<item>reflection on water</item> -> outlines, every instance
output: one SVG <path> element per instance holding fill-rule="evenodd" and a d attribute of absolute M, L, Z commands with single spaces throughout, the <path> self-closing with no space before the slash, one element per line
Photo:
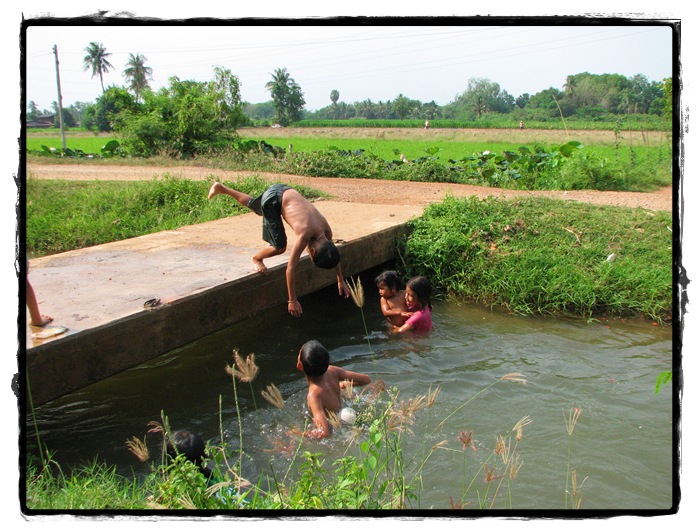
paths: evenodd
<path fill-rule="evenodd" d="M 672 368 L 672 330 L 643 323 L 589 323 L 570 320 L 514 317 L 473 306 L 436 301 L 433 317 L 436 329 L 426 338 L 385 334 L 371 275 L 362 280 L 366 290 L 365 319 L 371 330 L 367 339 L 360 310 L 349 300 L 338 299 L 335 288 L 304 298 L 304 317 L 294 320 L 282 308 L 260 315 L 100 383 L 38 408 L 36 416 L 42 440 L 65 468 L 99 457 L 126 474 L 149 470 L 126 450 L 125 441 L 132 436 L 143 438 L 149 421 L 159 421 L 163 412 L 174 429 L 187 428 L 218 444 L 222 431 L 229 446 L 237 449 L 239 436 L 232 381 L 223 368 L 233 363 L 232 352 L 236 347 L 243 357 L 253 352 L 261 371 L 252 385 L 238 383 L 236 389 L 243 418 L 244 473 L 251 479 L 271 468 L 285 473 L 291 458 L 282 452 L 288 430 L 305 426 L 305 379 L 295 366 L 298 349 L 307 339 L 319 339 L 331 352 L 332 363 L 382 379 L 405 399 L 441 387 L 435 406 L 419 413 L 412 428 L 416 436 L 406 438 L 406 470 L 420 466 L 422 508 L 450 508 L 450 497 L 458 501 L 474 478 L 469 497 L 474 499 L 487 490 L 482 467 L 491 454 L 498 435 L 507 435 L 521 417 L 532 418 L 517 448 L 524 462 L 508 493 L 515 509 L 564 508 L 568 458 L 583 485 L 583 509 L 666 509 L 672 505 L 673 450 L 672 388 L 667 384 L 655 395 L 656 375 Z M 352 428 L 344 428 L 327 441 L 304 443 L 307 450 L 324 452 L 329 463 L 351 451 Z M 258 393 L 274 382 L 287 402 L 282 410 L 272 407 Z M 572 437 L 568 437 L 565 420 L 572 407 L 582 410 Z M 464 451 L 458 438 L 461 431 L 473 433 L 475 450 Z M 507 373 L 523 373 L 527 385 L 504 381 L 487 388 Z M 441 441 L 447 441 L 447 449 L 437 450 L 423 463 L 427 450 Z M 36 437 L 30 420 L 25 436 L 31 448 Z"/>

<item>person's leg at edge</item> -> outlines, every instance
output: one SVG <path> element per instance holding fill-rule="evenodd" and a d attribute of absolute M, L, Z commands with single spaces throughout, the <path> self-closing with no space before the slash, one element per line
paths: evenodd
<path fill-rule="evenodd" d="M 215 196 L 221 194 L 227 195 L 233 198 L 237 201 L 243 206 L 248 207 L 250 202 L 253 198 L 249 195 L 231 188 L 227 187 L 219 182 L 214 182 L 210 188 L 208 195 L 209 200 Z"/>
<path fill-rule="evenodd" d="M 262 274 L 267 274 L 267 268 L 263 261 L 264 259 L 273 257 L 285 253 L 285 248 L 278 249 L 272 246 L 269 246 L 264 248 L 259 251 L 252 257 L 252 261 L 256 271 Z"/>

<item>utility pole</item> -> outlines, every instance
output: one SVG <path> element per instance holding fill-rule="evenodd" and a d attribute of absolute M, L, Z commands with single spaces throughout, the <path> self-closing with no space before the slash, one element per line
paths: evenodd
<path fill-rule="evenodd" d="M 62 112 L 63 111 L 62 104 L 62 100 L 60 80 L 59 65 L 58 54 L 56 45 L 53 46 L 53 52 L 55 56 L 56 74 L 57 83 L 58 103 L 58 108 L 59 122 L 61 134 L 63 151 L 65 151 L 66 147 L 66 143 Z"/>

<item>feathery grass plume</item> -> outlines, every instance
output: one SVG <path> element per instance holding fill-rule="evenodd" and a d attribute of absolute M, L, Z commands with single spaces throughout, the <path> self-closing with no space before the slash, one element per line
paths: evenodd
<path fill-rule="evenodd" d="M 573 433 L 576 426 L 578 420 L 582 412 L 581 408 L 573 407 L 569 411 L 567 419 L 564 417 L 565 422 L 568 435 L 571 436 Z"/>
<path fill-rule="evenodd" d="M 361 278 L 358 276 L 356 282 L 350 277 L 347 283 L 353 301 L 360 310 L 370 352 L 372 352 L 371 343 L 369 337 L 369 333 L 363 309 L 365 302 L 364 290 L 361 282 Z"/>
<path fill-rule="evenodd" d="M 341 421 L 336 413 L 333 411 L 326 410 L 326 416 L 331 426 L 335 429 L 339 429 L 341 426 Z"/>
<path fill-rule="evenodd" d="M 278 436 L 273 437 L 269 437 L 269 441 L 272 446 L 272 449 L 264 449 L 263 451 L 267 453 L 275 453 L 280 454 L 287 458 L 292 457 L 296 450 L 298 443 L 298 436 L 303 436 L 303 433 L 289 432 L 289 439 L 284 439 Z"/>
<path fill-rule="evenodd" d="M 139 440 L 137 437 L 133 436 L 132 438 L 126 440 L 126 444 L 129 451 L 136 456 L 139 461 L 144 462 L 148 461 L 150 456 L 144 437 L 144 441 Z"/>
<path fill-rule="evenodd" d="M 495 455 L 501 455 L 504 464 L 507 464 L 508 462 L 510 451 L 510 444 L 508 440 L 502 435 L 498 435 L 496 441 L 496 445 L 494 451 Z"/>
<path fill-rule="evenodd" d="M 239 379 L 242 382 L 252 382 L 255 378 L 259 370 L 258 366 L 255 363 L 255 355 L 253 354 L 248 355 L 244 361 L 241 356 L 240 357 L 238 350 L 234 348 L 233 355 L 234 355 L 235 367 L 228 365 L 227 364 L 225 369 L 228 374 Z"/>
<path fill-rule="evenodd" d="M 463 449 L 469 448 L 474 451 L 478 451 L 474 443 L 473 435 L 473 431 L 461 431 L 458 437 L 459 440 L 462 444 Z"/>
<path fill-rule="evenodd" d="M 441 390 L 441 386 L 438 385 L 434 391 L 432 391 L 432 387 L 431 384 L 427 394 L 427 408 L 431 408 L 434 404 Z"/>
<path fill-rule="evenodd" d="M 534 421 L 527 415 L 518 421 L 513 429 L 516 433 L 516 440 L 521 441 L 523 434 L 523 428 Z"/>
<path fill-rule="evenodd" d="M 485 483 L 489 483 L 497 479 L 499 479 L 503 477 L 501 474 L 497 474 L 496 471 L 495 467 L 490 467 L 486 465 L 484 465 L 485 477 Z"/>
<path fill-rule="evenodd" d="M 527 381 L 522 374 L 518 373 L 509 373 L 501 377 L 501 380 L 511 381 L 513 382 L 525 384 L 527 383 Z"/>
<path fill-rule="evenodd" d="M 587 477 L 584 478 L 582 482 L 578 486 L 577 479 L 577 470 L 573 469 L 571 473 L 572 495 L 572 508 L 579 510 L 581 506 L 582 501 L 581 490 L 583 485 L 587 479 Z"/>
<path fill-rule="evenodd" d="M 568 509 L 568 502 L 570 497 L 572 507 L 576 508 L 580 507 L 581 500 L 577 500 L 575 494 L 577 477 L 575 469 L 571 472 L 570 462 L 571 458 L 572 436 L 582 411 L 579 407 L 572 406 L 568 413 L 567 418 L 564 413 L 564 419 L 568 436 L 568 443 L 567 462 L 565 496 L 565 508 Z M 571 493 L 569 486 L 573 481 L 573 493 Z"/>
<path fill-rule="evenodd" d="M 278 388 L 273 384 L 267 386 L 266 390 L 261 391 L 262 396 L 271 404 L 275 406 L 281 410 L 284 406 L 284 400 L 282 395 Z"/>
<path fill-rule="evenodd" d="M 341 395 L 348 399 L 352 399 L 353 395 L 354 385 L 352 380 L 345 380 L 340 384 L 341 390 Z"/>
<path fill-rule="evenodd" d="M 509 480 L 515 480 L 518 475 L 518 473 L 523 464 L 523 461 L 521 457 L 518 453 L 515 453 L 509 468 L 510 472 L 509 473 Z"/>
<path fill-rule="evenodd" d="M 361 282 L 361 278 L 357 277 L 356 283 L 350 276 L 348 283 L 350 294 L 353 300 L 357 307 L 363 308 L 365 301 L 364 290 Z"/>

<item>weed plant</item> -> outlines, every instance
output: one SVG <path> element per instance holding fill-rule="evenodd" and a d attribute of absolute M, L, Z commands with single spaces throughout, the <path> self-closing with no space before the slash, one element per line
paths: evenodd
<path fill-rule="evenodd" d="M 517 314 L 530 315 L 543 314 L 592 318 L 603 314 L 621 316 L 642 316 L 661 322 L 671 320 L 672 296 L 672 223 L 670 213 L 620 207 L 599 206 L 539 198 L 508 200 L 451 197 L 426 209 L 422 217 L 411 222 L 410 233 L 402 244 L 401 255 L 408 269 L 407 275 L 426 275 L 445 296 L 500 307 Z"/>

